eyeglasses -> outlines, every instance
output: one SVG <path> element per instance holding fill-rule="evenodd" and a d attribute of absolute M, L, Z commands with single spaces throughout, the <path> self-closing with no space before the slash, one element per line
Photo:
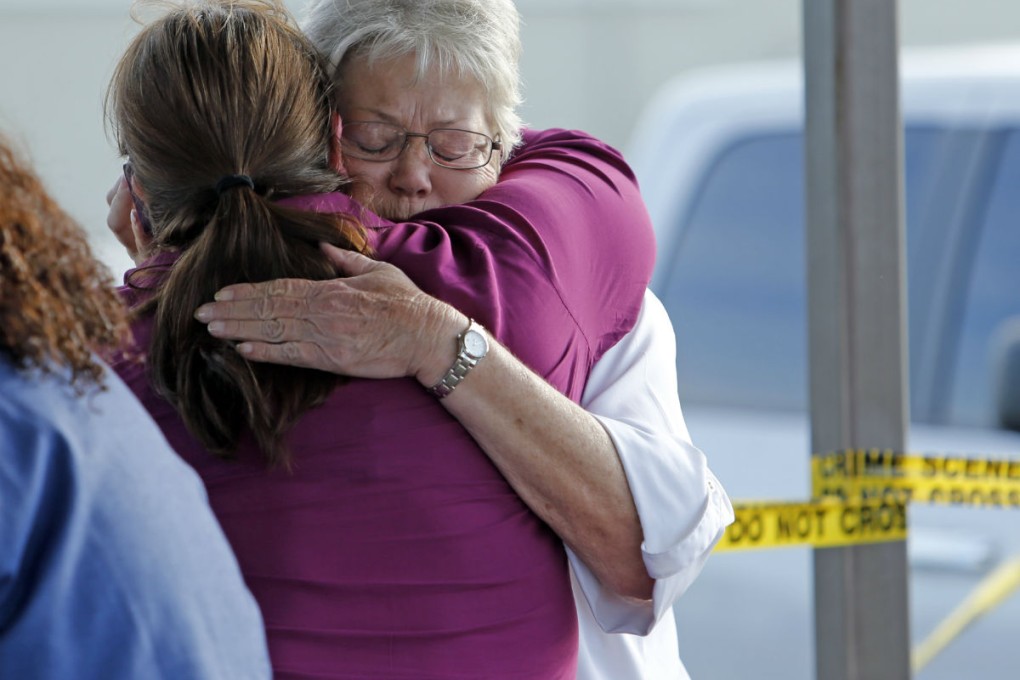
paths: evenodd
<path fill-rule="evenodd" d="M 125 181 L 135 209 L 140 224 L 147 235 L 152 235 L 152 229 L 145 204 L 141 200 L 135 192 L 133 188 L 133 167 L 130 162 L 126 162 L 123 166 L 123 170 Z"/>
<path fill-rule="evenodd" d="M 392 124 L 380 122 L 352 122 L 343 124 L 341 139 L 342 152 L 349 157 L 374 162 L 388 162 L 397 159 L 408 145 L 410 138 L 424 138 L 429 156 L 433 163 L 441 167 L 462 170 L 476 169 L 488 165 L 494 151 L 502 150 L 501 143 L 482 133 L 450 128 L 433 129 L 427 133 L 414 133 Z"/>

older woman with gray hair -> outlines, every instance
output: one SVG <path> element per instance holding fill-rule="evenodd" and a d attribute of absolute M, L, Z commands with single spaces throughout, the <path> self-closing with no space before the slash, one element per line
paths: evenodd
<path fill-rule="evenodd" d="M 677 397 L 672 328 L 659 301 L 647 291 L 635 326 L 607 351 L 594 351 L 582 395 L 559 384 L 580 406 L 556 391 L 510 353 L 528 360 L 530 343 L 542 343 L 542 338 L 515 336 L 512 321 L 480 350 L 470 345 L 480 331 L 467 317 L 394 275 L 387 266 L 345 253 L 334 260 L 350 277 L 335 281 L 288 281 L 230 288 L 198 313 L 214 335 L 240 341 L 239 350 L 251 359 L 375 377 L 415 376 L 473 436 L 523 500 L 566 544 L 573 573 L 581 642 L 580 678 L 684 678 L 670 608 L 698 574 L 732 516 L 732 507 L 701 452 L 691 444 Z M 466 202 L 483 210 L 499 210 L 501 179 L 520 179 L 545 158 L 571 159 L 594 141 L 580 133 L 554 133 L 522 132 L 516 109 L 519 103 L 519 16 L 511 0 L 312 0 L 302 27 L 330 65 L 336 87 L 335 102 L 343 121 L 342 150 L 355 198 L 381 215 L 395 219 L 439 220 L 438 207 Z M 634 180 L 621 161 L 600 184 L 587 176 L 542 178 L 547 202 L 569 200 L 570 186 L 581 182 L 591 210 L 549 228 L 567 243 L 590 239 L 601 207 L 620 201 L 612 182 Z M 415 271 L 412 257 L 400 263 L 420 287 L 456 307 L 458 295 L 430 288 L 428 270 Z M 552 278 L 584 262 L 551 262 Z M 647 219 L 642 204 L 630 205 L 635 225 Z M 565 296 L 583 296 L 585 291 L 562 291 Z"/>

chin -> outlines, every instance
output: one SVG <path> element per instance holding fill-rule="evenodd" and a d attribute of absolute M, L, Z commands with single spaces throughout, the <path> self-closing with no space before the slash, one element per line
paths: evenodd
<path fill-rule="evenodd" d="M 417 213 L 422 211 L 418 209 L 396 202 L 391 205 L 382 205 L 377 212 L 380 216 L 393 221 L 403 221 L 407 220 Z"/>
<path fill-rule="evenodd" d="M 380 216 L 393 221 L 404 221 L 421 212 L 440 206 L 440 203 L 425 201 L 409 201 L 405 199 L 391 198 L 376 195 L 372 201 L 362 203 L 368 208 Z"/>

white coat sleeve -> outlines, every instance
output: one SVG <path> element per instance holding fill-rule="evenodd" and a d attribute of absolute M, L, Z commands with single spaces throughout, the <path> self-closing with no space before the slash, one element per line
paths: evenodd
<path fill-rule="evenodd" d="M 611 436 L 622 462 L 643 530 L 642 556 L 650 576 L 655 580 L 652 601 L 626 599 L 602 587 L 592 573 L 568 547 L 567 552 L 581 589 L 599 625 L 607 632 L 646 635 L 668 611 L 699 574 L 710 553 L 733 518 L 733 508 L 722 486 L 709 469 L 705 455 L 692 444 L 679 403 L 675 367 L 676 339 L 665 309 L 652 292 L 647 290 L 636 326 L 595 364 L 582 398 L 582 406 L 599 420 Z"/>

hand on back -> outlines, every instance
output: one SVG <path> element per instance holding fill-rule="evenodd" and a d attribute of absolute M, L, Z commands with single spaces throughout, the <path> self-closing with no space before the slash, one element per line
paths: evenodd
<path fill-rule="evenodd" d="M 284 279 L 254 284 L 236 284 L 218 291 L 215 301 L 198 308 L 195 318 L 208 324 L 211 335 L 239 342 L 236 349 L 250 360 L 307 367 L 362 378 L 415 377 L 426 386 L 437 382 L 453 358 L 453 339 L 467 324 L 467 318 L 448 305 L 424 294 L 398 267 L 324 244 L 323 249 L 346 277 L 323 281 Z"/>

